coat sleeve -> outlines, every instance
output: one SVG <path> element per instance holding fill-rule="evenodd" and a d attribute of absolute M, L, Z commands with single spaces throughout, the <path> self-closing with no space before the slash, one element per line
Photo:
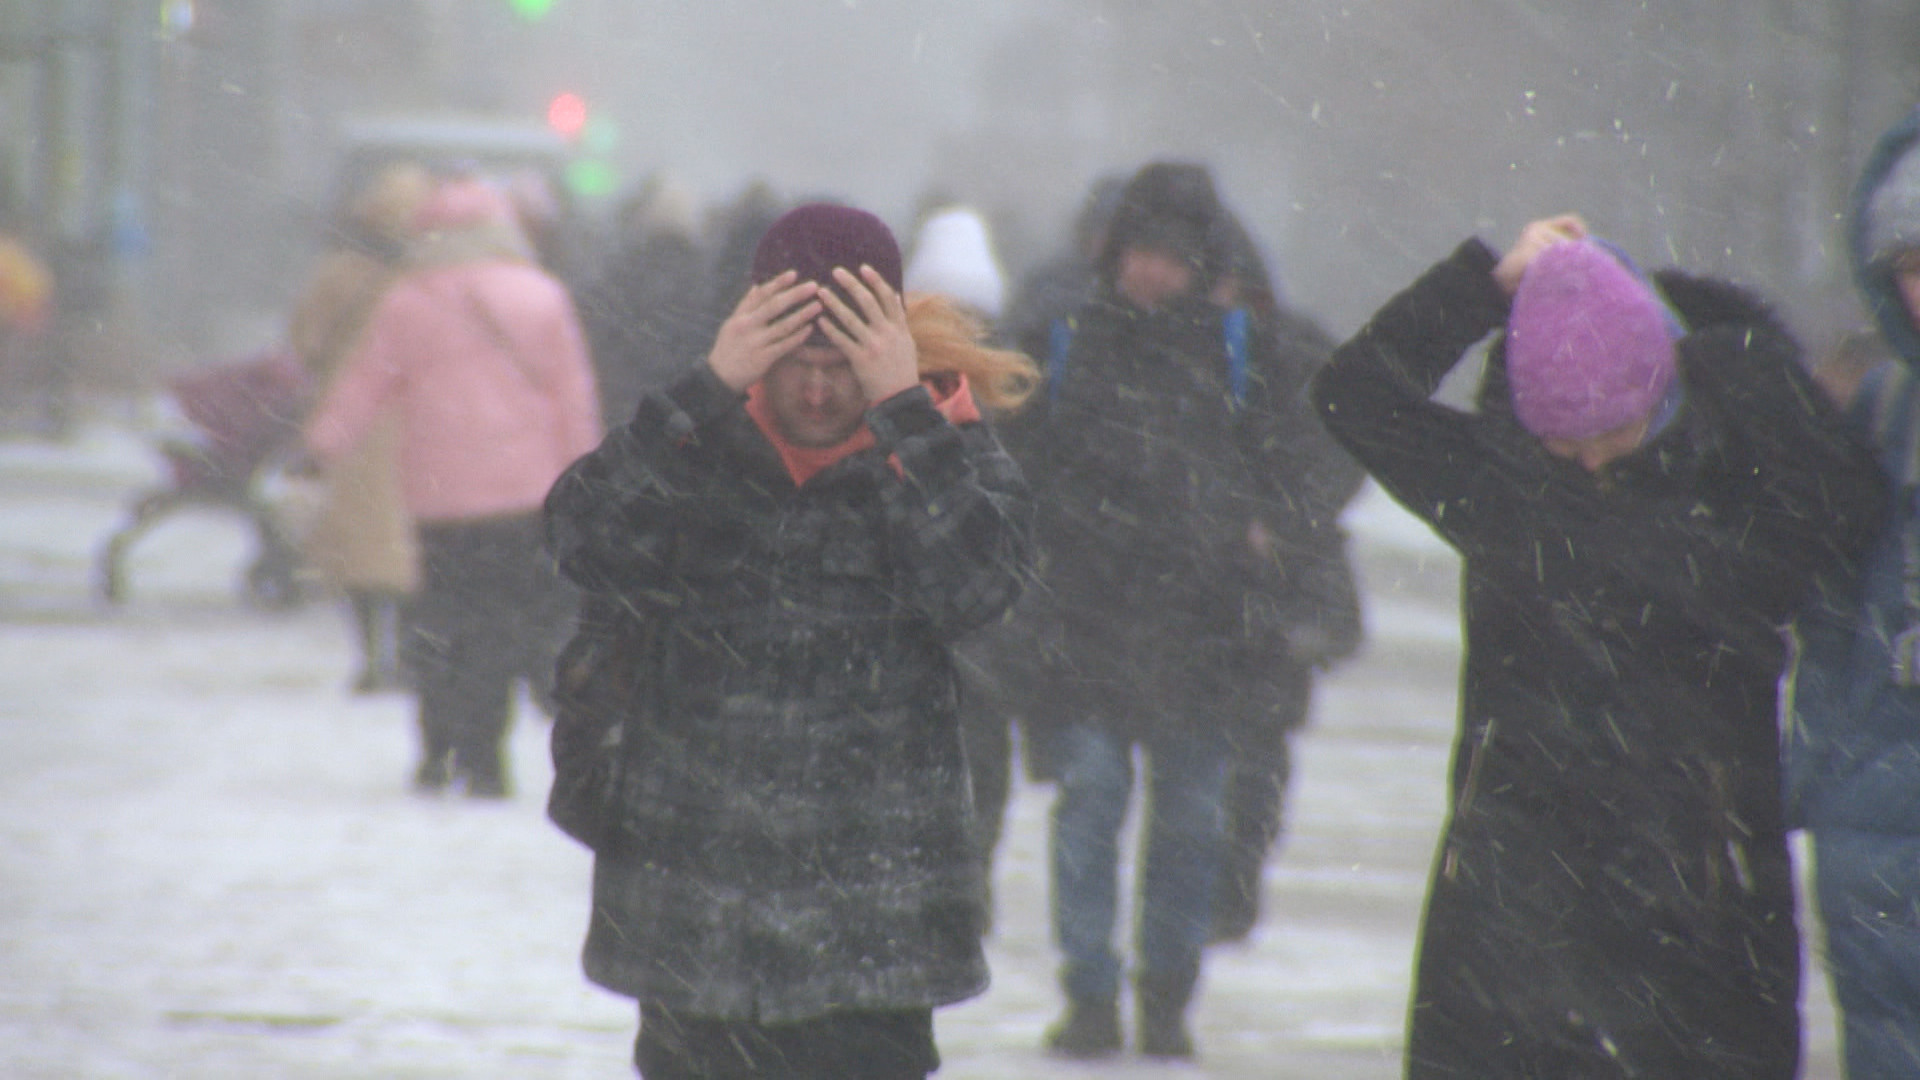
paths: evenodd
<path fill-rule="evenodd" d="M 365 335 L 347 358 L 304 427 L 304 445 L 317 459 L 330 460 L 358 444 L 387 407 L 401 392 L 404 381 L 405 336 L 411 317 L 405 309 L 409 298 L 401 289 L 390 290 L 375 310 Z"/>
<path fill-rule="evenodd" d="M 715 488 L 711 472 L 699 469 L 696 458 L 727 435 L 723 429 L 728 418 L 744 418 L 743 397 L 725 386 L 705 364 L 694 366 L 675 381 L 644 396 L 632 421 L 611 431 L 597 447 L 573 463 L 551 487 L 544 506 L 547 545 L 564 577 L 589 592 L 655 592 L 668 603 L 674 594 L 670 578 L 675 534 L 691 516 L 729 514 L 725 495 Z"/>
<path fill-rule="evenodd" d="M 1340 346 L 1312 382 L 1312 406 L 1329 431 L 1394 498 L 1464 552 L 1476 536 L 1512 533 L 1519 528 L 1521 508 L 1547 476 L 1543 451 L 1522 431 L 1432 401 L 1432 395 L 1469 349 L 1505 322 L 1509 303 L 1490 275 L 1497 256 L 1479 240 L 1469 240 L 1382 307 L 1356 336 Z"/>
<path fill-rule="evenodd" d="M 1032 503 L 1024 476 L 986 423 L 951 424 L 935 409 L 924 387 L 914 387 L 877 404 L 868 413 L 868 424 L 882 453 L 890 451 L 900 469 L 883 482 L 884 516 L 889 544 L 902 571 L 907 602 L 922 612 L 946 639 L 952 640 L 1000 616 L 1018 597 L 1032 567 L 1031 525 Z"/>

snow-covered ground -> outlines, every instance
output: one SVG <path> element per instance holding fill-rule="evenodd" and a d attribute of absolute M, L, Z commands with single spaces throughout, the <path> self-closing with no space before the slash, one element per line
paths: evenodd
<path fill-rule="evenodd" d="M 0 441 L 0 1078 L 606 1078 L 626 1076 L 635 1018 L 628 1002 L 589 987 L 576 966 L 588 895 L 589 856 L 544 821 L 545 724 L 526 708 L 511 742 L 519 794 L 501 805 L 422 799 L 406 791 L 413 744 L 406 698 L 347 696 L 350 655 L 343 617 L 327 602 L 272 616 L 235 602 L 250 539 L 238 520 L 201 512 L 170 520 L 133 551 L 128 603 L 110 610 L 91 597 L 95 551 L 138 488 L 158 481 L 158 463 L 145 440 L 122 426 L 95 424 L 66 446 Z M 1266 920 L 1250 942 L 1214 953 L 1196 1016 L 1201 1064 L 1065 1066 L 1038 1055 L 1039 1036 L 1058 1008 L 1046 922 L 1045 787 L 1017 791 L 998 871 L 992 990 L 937 1017 L 947 1080 L 1043 1076 L 1397 1077 L 1403 1012 L 1426 869 L 1441 817 L 1458 650 L 1455 561 L 1423 528 L 1370 489 L 1349 515 L 1363 563 L 1372 641 L 1364 655 L 1325 683 L 1299 749 L 1288 839 L 1266 876 Z M 1817 971 L 1808 968 L 1809 1078 L 1837 1077 L 1830 1010 Z"/>

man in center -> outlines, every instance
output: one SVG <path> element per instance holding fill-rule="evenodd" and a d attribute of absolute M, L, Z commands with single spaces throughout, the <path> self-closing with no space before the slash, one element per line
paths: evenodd
<path fill-rule="evenodd" d="M 1053 818 L 1053 916 L 1068 1010 L 1046 1038 L 1049 1052 L 1072 1058 L 1100 1058 L 1119 1052 L 1123 963 L 1116 949 L 1119 839 L 1134 781 L 1134 749 L 1143 749 L 1148 769 L 1135 982 L 1138 1050 L 1148 1057 L 1182 1059 L 1195 1054 L 1186 1018 L 1197 984 L 1227 842 L 1224 807 L 1230 765 L 1290 697 L 1281 683 L 1291 662 L 1324 662 L 1334 637 L 1321 585 L 1338 563 L 1338 511 L 1359 484 L 1359 470 L 1307 410 L 1303 389 L 1327 347 L 1216 299 L 1232 264 L 1230 220 L 1204 165 L 1158 161 L 1142 168 L 1123 189 L 1098 261 L 1096 295 L 1055 332 L 1044 401 L 1022 462 L 1035 489 L 1045 602 L 1060 629 L 1059 695 L 1068 702 L 1053 743 L 1060 772 Z"/>
<path fill-rule="evenodd" d="M 1026 485 L 981 415 L 1017 403 L 1034 379 L 1025 357 L 979 344 L 976 326 L 940 296 L 903 296 L 899 247 L 880 219 L 854 208 L 810 203 L 777 220 L 758 245 L 751 286 L 720 329 L 704 362 L 644 396 L 633 418 L 562 476 L 547 500 L 548 541 L 565 575 L 585 591 L 588 619 L 561 661 L 550 814 L 597 855 L 585 967 L 591 980 L 640 1003 L 636 1064 L 647 1080 L 724 1076 L 819 1080 L 907 1080 L 937 1068 L 932 1011 L 984 990 L 982 867 L 975 850 L 951 645 L 1012 604 L 1029 569 Z"/>

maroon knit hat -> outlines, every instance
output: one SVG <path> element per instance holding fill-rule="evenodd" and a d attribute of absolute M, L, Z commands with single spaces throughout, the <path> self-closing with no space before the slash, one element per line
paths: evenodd
<path fill-rule="evenodd" d="M 752 283 L 760 284 L 788 270 L 796 270 L 801 279 L 832 286 L 832 269 L 841 266 L 857 274 L 861 264 L 872 266 L 897 293 L 903 291 L 903 262 L 899 245 L 888 227 L 876 216 L 860 209 L 827 203 L 804 204 L 782 215 L 767 229 L 756 250 L 751 269 Z"/>

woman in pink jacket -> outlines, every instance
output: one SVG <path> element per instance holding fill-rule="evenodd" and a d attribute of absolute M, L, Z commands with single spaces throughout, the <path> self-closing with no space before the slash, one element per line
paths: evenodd
<path fill-rule="evenodd" d="M 436 793 L 457 780 L 471 796 L 497 798 L 509 792 L 502 750 L 517 676 L 545 677 L 540 658 L 566 612 L 567 600 L 541 553 L 540 508 L 550 485 L 572 461 L 594 447 L 602 436 L 593 374 L 571 298 L 560 282 L 536 264 L 506 198 L 476 178 L 444 181 L 420 209 L 407 271 L 384 295 L 360 341 L 306 426 L 306 448 L 321 461 L 333 459 L 367 436 L 384 414 L 397 415 L 402 432 L 399 459 L 404 499 L 419 528 L 424 582 L 410 619 L 423 754 L 415 779 L 416 789 Z"/>

